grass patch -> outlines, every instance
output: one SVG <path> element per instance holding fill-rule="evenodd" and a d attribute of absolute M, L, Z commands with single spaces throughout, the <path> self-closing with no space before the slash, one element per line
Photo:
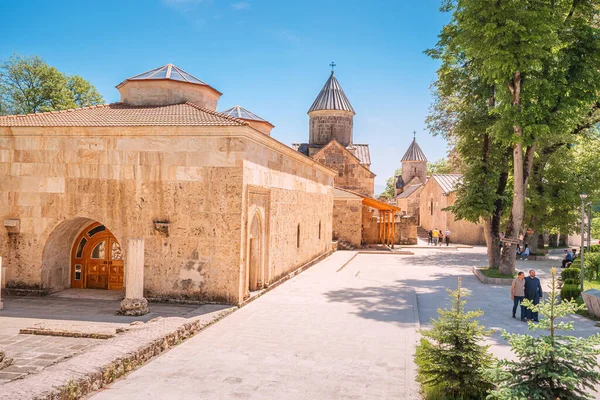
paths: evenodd
<path fill-rule="evenodd" d="M 492 278 L 498 278 L 513 279 L 517 277 L 517 273 L 516 271 L 511 275 L 509 275 L 501 274 L 499 270 L 500 269 L 485 267 L 483 268 L 479 268 L 479 270 L 485 277 Z"/>

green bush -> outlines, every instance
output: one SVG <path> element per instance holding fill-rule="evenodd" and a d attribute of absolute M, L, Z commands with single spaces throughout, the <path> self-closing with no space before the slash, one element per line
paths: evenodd
<path fill-rule="evenodd" d="M 599 278 L 600 272 L 600 253 L 592 253 L 584 257 L 584 268 L 585 266 L 584 272 L 586 280 L 595 280 Z"/>
<path fill-rule="evenodd" d="M 580 279 L 580 269 L 578 268 L 570 267 L 572 268 L 563 269 L 561 272 L 561 279 L 564 283 L 565 282 L 569 279 Z"/>
<path fill-rule="evenodd" d="M 489 351 L 489 345 L 482 345 L 483 340 L 492 333 L 480 325 L 478 319 L 483 315 L 483 311 L 465 311 L 465 299 L 467 295 L 461 287 L 461 279 L 458 277 L 458 288 L 455 292 L 448 290 L 452 299 L 450 308 L 438 309 L 438 319 L 432 319 L 432 329 L 421 330 L 422 338 L 416 350 L 415 361 L 418 367 L 417 378 L 422 387 L 426 400 L 452 399 L 469 400 L 476 400 L 483 399 L 492 386 L 484 375 L 484 371 L 492 366 L 492 356 Z"/>
<path fill-rule="evenodd" d="M 590 248 L 590 252 L 593 253 L 599 253 L 600 251 L 600 244 L 598 245 L 592 245 Z"/>
<path fill-rule="evenodd" d="M 576 284 L 564 284 L 561 289 L 561 298 L 564 300 L 576 300 L 581 294 L 580 285 Z"/>
<path fill-rule="evenodd" d="M 566 279 L 563 283 L 565 285 L 580 285 L 580 279 L 568 278 L 570 279 Z"/>

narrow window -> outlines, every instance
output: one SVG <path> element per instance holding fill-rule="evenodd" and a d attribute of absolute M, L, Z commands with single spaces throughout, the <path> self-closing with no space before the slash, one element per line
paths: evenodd
<path fill-rule="evenodd" d="M 81 258 L 83 250 L 87 242 L 87 238 L 83 237 L 80 242 L 76 251 L 76 258 Z"/>
<path fill-rule="evenodd" d="M 300 224 L 298 224 L 297 229 L 297 248 L 300 248 Z"/>
<path fill-rule="evenodd" d="M 319 221 L 318 234 L 318 239 L 321 239 L 321 221 Z"/>
<path fill-rule="evenodd" d="M 431 212 L 431 216 L 433 216 L 433 206 L 434 208 L 433 204 L 433 200 L 431 200 L 430 208 Z"/>

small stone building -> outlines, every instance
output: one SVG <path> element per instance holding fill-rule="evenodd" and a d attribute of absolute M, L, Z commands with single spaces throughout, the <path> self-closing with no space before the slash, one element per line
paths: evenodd
<path fill-rule="evenodd" d="M 119 103 L 55 112 L 0 117 L 0 222 L 0 252 L 6 268 L 6 289 L 43 295 L 70 288 L 121 290 L 130 284 L 123 279 L 128 263 L 126 242 L 131 238 L 144 238 L 144 294 L 152 298 L 177 298 L 240 303 L 254 291 L 269 285 L 300 266 L 328 253 L 331 249 L 334 171 L 270 137 L 272 124 L 240 107 L 223 114 L 216 111 L 221 92 L 172 64 L 127 79 L 117 86 L 121 96 Z"/>
<path fill-rule="evenodd" d="M 427 176 L 427 159 L 414 137 L 411 144 L 402 158 L 402 174 L 395 179 L 395 195 L 396 205 L 401 208 L 405 215 L 415 217 L 419 226 L 426 231 L 436 229 L 451 230 L 451 241 L 464 244 L 485 244 L 483 226 L 462 220 L 456 221 L 453 213 L 444 209 L 454 204 L 456 200 L 456 185 L 463 175 L 458 174 L 436 175 Z"/>
<path fill-rule="evenodd" d="M 416 243 L 416 229 L 403 229 L 397 231 L 413 235 L 412 237 L 403 236 L 394 241 L 394 217 L 400 210 L 397 206 L 374 199 L 374 182 L 375 174 L 370 170 L 371 160 L 368 144 L 356 144 L 353 140 L 353 119 L 355 112 L 333 72 L 314 101 L 308 112 L 309 118 L 309 143 L 293 143 L 293 148 L 337 172 L 334 180 L 334 184 L 333 237 L 354 247 L 384 242 L 410 244 Z"/>

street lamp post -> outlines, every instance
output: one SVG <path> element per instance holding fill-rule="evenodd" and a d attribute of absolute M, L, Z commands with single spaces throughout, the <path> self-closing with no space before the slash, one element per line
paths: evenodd
<path fill-rule="evenodd" d="M 587 233 L 587 249 L 589 253 L 591 250 L 591 237 L 592 217 L 592 202 L 588 203 L 589 209 L 589 211 L 587 216 L 588 220 Z"/>
<path fill-rule="evenodd" d="M 581 292 L 585 291 L 584 290 L 584 260 L 585 238 L 585 219 L 586 215 L 585 208 L 585 200 L 587 199 L 588 195 L 583 192 L 580 196 L 582 202 L 581 205 L 581 246 L 580 251 L 581 263 L 580 280 L 580 284 Z"/>

